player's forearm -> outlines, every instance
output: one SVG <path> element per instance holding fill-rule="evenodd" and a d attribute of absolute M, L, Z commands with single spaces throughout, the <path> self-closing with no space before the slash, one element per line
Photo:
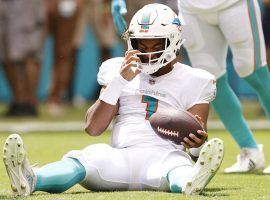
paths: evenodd
<path fill-rule="evenodd" d="M 103 87 L 101 91 L 101 94 L 98 99 L 93 106 L 91 106 L 87 112 L 86 117 L 86 125 L 85 130 L 88 134 L 93 136 L 97 136 L 103 133 L 109 125 L 116 113 L 117 113 L 119 105 L 118 101 L 123 88 L 127 83 L 129 81 L 126 81 L 121 75 L 114 77 L 111 82 L 106 86 L 108 87 Z"/>
<path fill-rule="evenodd" d="M 117 112 L 118 108 L 118 104 L 114 105 L 111 105 L 102 101 L 98 99 L 95 103 L 95 104 L 91 106 L 88 110 L 86 114 L 86 119 L 85 130 L 88 134 L 92 136 L 96 136 L 100 135 L 104 132 L 111 122 Z"/>

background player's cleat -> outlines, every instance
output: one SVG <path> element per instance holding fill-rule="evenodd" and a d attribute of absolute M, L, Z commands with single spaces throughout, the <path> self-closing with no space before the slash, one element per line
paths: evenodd
<path fill-rule="evenodd" d="M 224 173 L 242 173 L 256 171 L 262 169 L 264 165 L 265 161 L 265 159 L 263 151 L 263 146 L 264 145 L 260 144 L 258 145 L 258 149 L 248 148 L 243 148 L 240 153 L 237 157 L 237 162 L 230 167 L 225 169 Z"/>
<path fill-rule="evenodd" d="M 201 151 L 198 159 L 193 168 L 193 170 L 191 176 L 182 189 L 183 194 L 189 195 L 193 195 L 200 194 L 202 191 L 217 172 L 221 164 L 223 159 L 224 153 L 223 141 L 217 138 L 213 138 L 204 145 Z"/>
<path fill-rule="evenodd" d="M 265 168 L 263 172 L 265 174 L 270 174 L 270 166 L 266 168 Z"/>
<path fill-rule="evenodd" d="M 36 181 L 36 177 L 31 167 L 27 158 L 22 139 L 21 138 L 18 134 L 11 134 L 7 139 L 4 145 L 3 154 L 3 161 L 10 180 L 11 186 L 11 188 L 15 194 L 22 196 L 26 196 L 32 193 L 34 189 L 34 186 Z"/>

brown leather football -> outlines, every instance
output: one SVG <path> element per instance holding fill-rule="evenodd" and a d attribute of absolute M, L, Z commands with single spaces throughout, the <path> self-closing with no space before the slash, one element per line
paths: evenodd
<path fill-rule="evenodd" d="M 172 141 L 176 144 L 181 144 L 181 143 L 185 137 L 187 137 L 191 140 L 192 140 L 189 136 L 190 133 L 192 133 L 201 139 L 201 135 L 197 134 L 197 130 L 203 130 L 203 128 L 200 123 L 195 117 L 194 115 L 187 111 L 183 110 L 180 110 L 170 109 L 168 110 L 158 111 L 151 116 L 149 120 L 152 127 L 156 134 L 163 138 L 163 139 L 167 139 Z"/>

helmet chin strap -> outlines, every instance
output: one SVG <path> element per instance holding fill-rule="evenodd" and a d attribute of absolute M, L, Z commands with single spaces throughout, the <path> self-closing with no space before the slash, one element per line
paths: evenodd
<path fill-rule="evenodd" d="M 148 65 L 150 64 L 145 64 L 145 66 L 146 67 L 142 68 L 141 72 L 145 74 L 148 74 L 149 75 L 154 73 L 158 71 L 161 67 L 157 68 L 153 68 L 155 69 L 149 67 L 152 67 Z"/>

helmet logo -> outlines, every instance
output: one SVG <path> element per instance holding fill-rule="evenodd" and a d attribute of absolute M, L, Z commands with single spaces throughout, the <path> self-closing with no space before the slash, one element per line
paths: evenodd
<path fill-rule="evenodd" d="M 171 23 L 176 25 L 178 26 L 181 26 L 181 23 L 179 18 L 174 18 L 173 22 Z"/>
<path fill-rule="evenodd" d="M 173 24 L 175 24 L 178 28 L 179 31 L 182 31 L 181 22 L 179 18 L 178 17 L 174 18 L 174 19 L 172 23 Z"/>
<path fill-rule="evenodd" d="M 151 14 L 151 10 L 147 10 L 147 11 L 143 13 L 141 21 L 141 30 L 140 28 L 139 32 L 144 32 L 144 33 L 149 31 L 149 25 Z"/>

